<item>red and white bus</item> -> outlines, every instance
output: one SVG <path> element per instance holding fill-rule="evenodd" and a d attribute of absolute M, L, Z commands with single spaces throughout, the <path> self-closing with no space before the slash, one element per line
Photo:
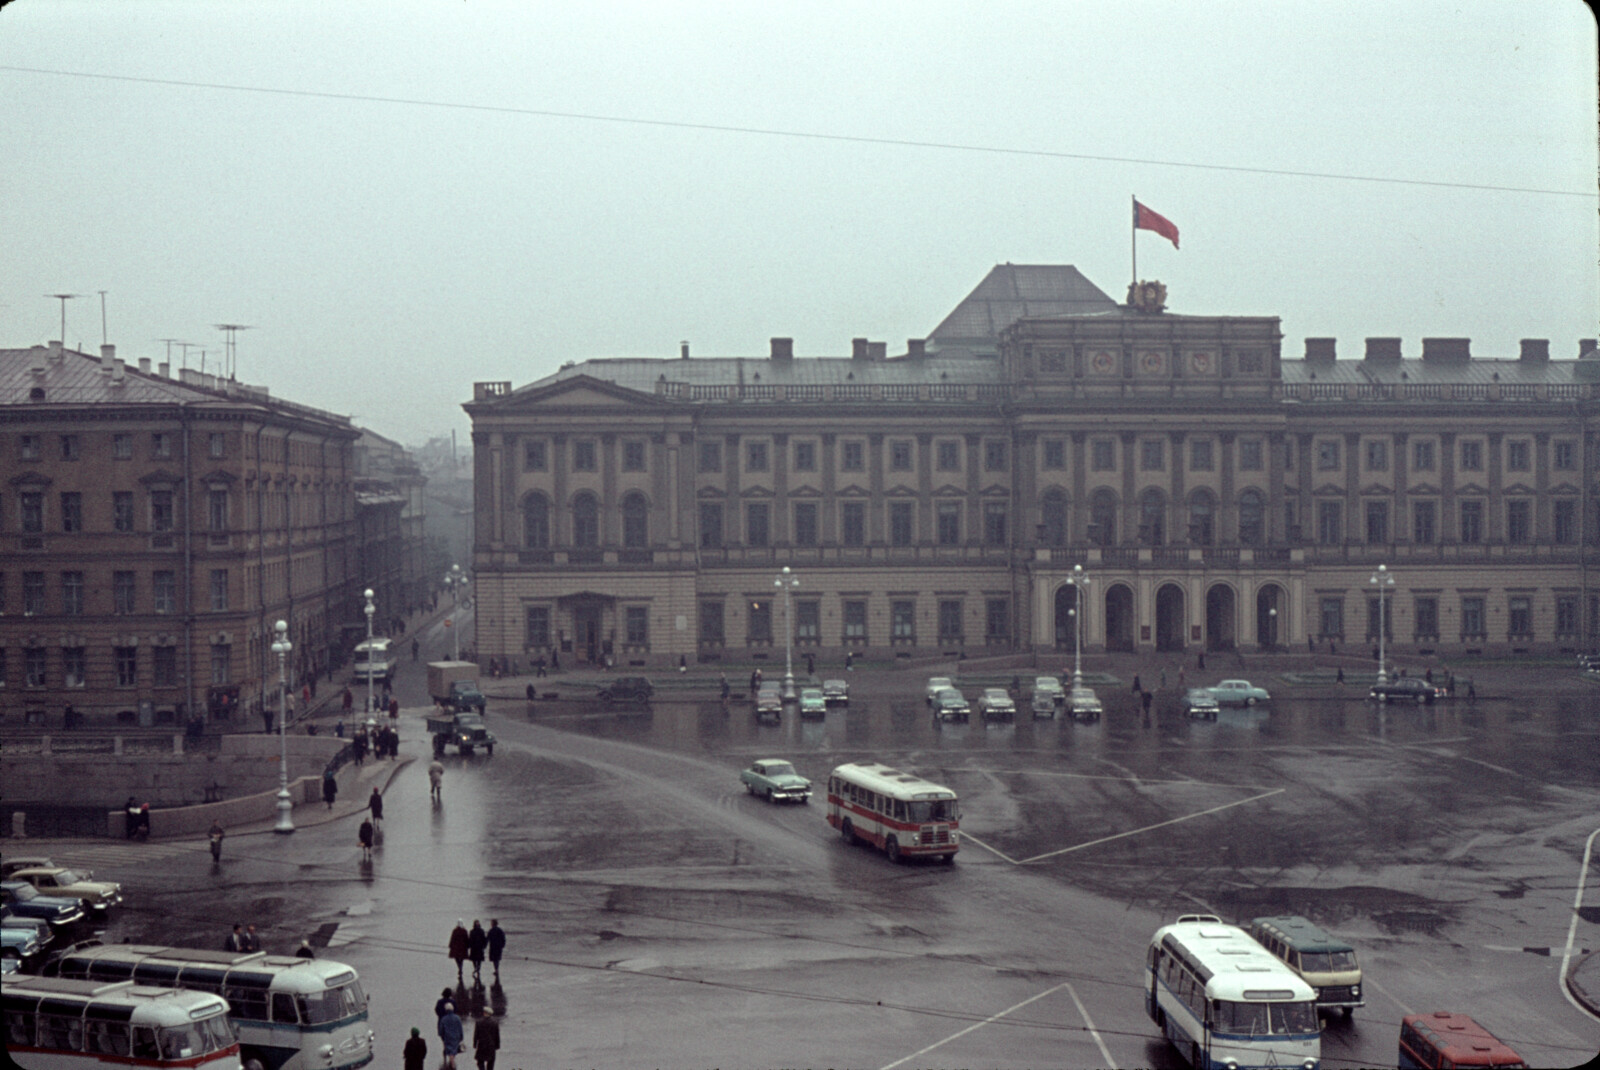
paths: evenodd
<path fill-rule="evenodd" d="M 227 1015 L 229 1006 L 218 994 L 136 985 L 132 981 L 102 982 L 60 978 L 10 975 L 3 982 L 3 1009 L 6 1050 L 15 1065 L 28 1070 L 107 1070 L 118 1066 L 183 1070 L 241 1070 L 240 1044 Z"/>
<path fill-rule="evenodd" d="M 937 856 L 950 863 L 959 848 L 959 798 L 951 789 L 880 763 L 850 763 L 835 768 L 828 778 L 827 819 L 849 845 L 865 841 L 885 851 L 892 862 L 914 857 Z"/>

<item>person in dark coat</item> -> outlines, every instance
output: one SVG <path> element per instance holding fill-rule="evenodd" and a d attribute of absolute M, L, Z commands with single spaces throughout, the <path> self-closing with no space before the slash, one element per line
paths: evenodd
<path fill-rule="evenodd" d="M 325 773 L 322 786 L 323 797 L 329 811 L 336 800 L 338 790 L 336 778 L 330 773 Z"/>
<path fill-rule="evenodd" d="M 451 1003 L 453 999 L 453 993 L 451 988 L 446 987 L 442 989 L 440 998 L 436 1002 L 434 1010 L 437 1019 L 444 1014 L 445 1007 Z"/>
<path fill-rule="evenodd" d="M 374 786 L 368 803 L 368 807 L 371 813 L 371 817 L 374 824 L 381 822 L 383 815 L 383 798 L 378 788 Z"/>
<path fill-rule="evenodd" d="M 494 1070 L 496 1054 L 500 1046 L 499 1022 L 487 1010 L 477 1022 L 473 1037 L 474 1056 L 479 1070 Z"/>
<path fill-rule="evenodd" d="M 463 964 L 469 953 L 469 935 L 463 921 L 458 919 L 457 923 L 450 935 L 448 945 L 448 956 L 456 962 L 458 973 L 458 982 L 463 980 Z"/>
<path fill-rule="evenodd" d="M 475 919 L 468 937 L 469 956 L 474 968 L 474 980 L 479 981 L 488 940 L 487 935 L 479 920 Z"/>
<path fill-rule="evenodd" d="M 449 1070 L 455 1070 L 455 1058 L 462 1048 L 465 1034 L 463 1023 L 455 1011 L 453 1003 L 445 1003 L 443 1012 L 438 1021 L 438 1034 L 442 1043 L 443 1066 Z"/>
<path fill-rule="evenodd" d="M 364 819 L 358 830 L 358 841 L 362 849 L 364 859 L 370 860 L 374 839 L 374 827 L 370 819 Z"/>
<path fill-rule="evenodd" d="M 403 1049 L 403 1070 L 424 1070 L 427 1053 L 427 1044 L 420 1035 L 420 1030 L 416 1027 L 412 1027 L 410 1031 L 410 1037 L 406 1042 Z"/>
<path fill-rule="evenodd" d="M 147 840 L 151 832 L 150 815 L 150 807 L 148 803 L 144 803 L 140 807 L 136 832 L 137 837 L 142 840 Z"/>
<path fill-rule="evenodd" d="M 491 925 L 487 932 L 487 943 L 488 957 L 493 967 L 496 982 L 499 978 L 500 964 L 506 942 L 506 935 L 503 929 L 498 925 L 498 919 L 491 919 Z"/>
<path fill-rule="evenodd" d="M 235 923 L 232 931 L 225 940 L 224 950 L 231 952 L 239 952 L 245 949 L 245 940 L 242 925 Z"/>
<path fill-rule="evenodd" d="M 295 957 L 306 959 L 315 959 L 315 952 L 308 940 L 303 939 L 294 953 Z"/>
<path fill-rule="evenodd" d="M 139 809 L 134 797 L 129 795 L 125 808 L 125 838 L 132 839 L 138 827 L 139 819 Z"/>

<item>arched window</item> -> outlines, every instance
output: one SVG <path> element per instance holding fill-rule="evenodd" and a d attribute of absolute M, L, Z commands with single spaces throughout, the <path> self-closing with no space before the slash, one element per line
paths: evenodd
<path fill-rule="evenodd" d="M 624 496 L 621 504 L 623 532 L 623 547 L 630 549 L 644 549 L 648 544 L 648 504 L 644 494 L 632 491 Z"/>
<path fill-rule="evenodd" d="M 523 500 L 524 546 L 530 549 L 546 549 L 550 546 L 549 502 L 541 493 L 531 493 Z"/>
<path fill-rule="evenodd" d="M 1163 494 L 1155 488 L 1149 488 L 1142 493 L 1139 500 L 1140 512 L 1140 540 L 1144 545 L 1157 546 L 1165 545 L 1165 499 Z"/>
<path fill-rule="evenodd" d="M 573 546 L 579 548 L 596 548 L 599 544 L 598 504 L 594 496 L 586 493 L 576 497 L 573 502 Z"/>
<path fill-rule="evenodd" d="M 1215 543 L 1215 501 L 1210 492 L 1205 490 L 1197 490 L 1190 496 L 1188 533 L 1190 544 L 1209 547 Z"/>
<path fill-rule="evenodd" d="M 1261 545 L 1265 542 L 1264 507 L 1262 495 L 1259 491 L 1252 489 L 1243 492 L 1239 499 L 1239 542 L 1251 546 Z"/>
<path fill-rule="evenodd" d="M 1108 489 L 1102 488 L 1092 494 L 1090 506 L 1090 541 L 1102 546 L 1110 546 L 1116 542 L 1116 528 L 1117 500 L 1115 493 Z"/>
<path fill-rule="evenodd" d="M 1067 545 L 1068 539 L 1067 498 L 1063 491 L 1057 488 L 1052 488 L 1043 495 L 1041 502 L 1041 517 L 1043 532 L 1042 542 L 1044 546 L 1059 547 Z"/>

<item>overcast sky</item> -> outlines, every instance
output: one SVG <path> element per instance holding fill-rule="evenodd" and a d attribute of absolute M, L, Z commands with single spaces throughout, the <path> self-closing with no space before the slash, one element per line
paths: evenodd
<path fill-rule="evenodd" d="M 165 357 L 164 337 L 222 350 L 221 322 L 241 323 L 239 377 L 286 397 L 346 414 L 408 444 L 458 428 L 475 379 L 528 383 L 571 359 L 631 355 L 765 355 L 770 336 L 794 336 L 797 356 L 847 355 L 852 336 L 888 340 L 891 354 L 927 333 L 998 263 L 1070 263 L 1120 301 L 1130 278 L 1130 194 L 1181 227 L 1182 250 L 1141 234 L 1138 274 L 1166 282 L 1173 312 L 1281 316 L 1285 356 L 1301 356 L 1304 336 L 1337 336 L 1342 356 L 1359 356 L 1365 336 L 1400 336 L 1412 356 L 1425 336 L 1469 336 L 1478 355 L 1515 356 L 1519 337 L 1546 337 L 1560 359 L 1597 332 L 1596 24 L 1579 0 L 1320 2 L 598 3 L 12 0 L 0 17 L 0 348 L 39 344 L 60 334 L 57 292 L 69 292 L 67 342 L 95 352 L 102 339 L 99 290 L 107 291 L 109 337 L 124 358 Z"/>

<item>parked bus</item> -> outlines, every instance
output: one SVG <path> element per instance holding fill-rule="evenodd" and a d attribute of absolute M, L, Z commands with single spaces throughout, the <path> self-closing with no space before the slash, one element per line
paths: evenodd
<path fill-rule="evenodd" d="M 844 764 L 834 769 L 828 780 L 827 820 L 850 845 L 864 841 L 884 850 L 893 862 L 912 857 L 937 856 L 950 863 L 959 848 L 959 811 L 957 795 L 951 789 L 879 763 Z"/>
<path fill-rule="evenodd" d="M 391 639 L 376 637 L 369 640 L 364 640 L 356 645 L 354 655 L 354 672 L 356 681 L 365 682 L 370 677 L 374 683 L 384 683 L 391 682 L 396 668 L 396 657 Z"/>
<path fill-rule="evenodd" d="M 1185 915 L 1155 932 L 1146 959 L 1145 1009 L 1168 1039 L 1197 1068 L 1299 1067 L 1310 1070 L 1320 1067 L 1320 1027 L 1313 989 L 1237 926 L 1225 925 L 1215 915 Z"/>
<path fill-rule="evenodd" d="M 1354 1008 L 1364 1005 L 1361 986 L 1362 974 L 1353 946 L 1338 940 L 1303 917 L 1295 916 L 1254 918 L 1249 927 L 1250 935 L 1316 990 L 1318 1010 L 1340 1010 L 1345 1017 L 1350 1017 Z"/>
<path fill-rule="evenodd" d="M 66 953 L 47 970 L 60 977 L 105 981 L 129 980 L 142 985 L 195 990 L 225 997 L 245 1058 L 258 1060 L 266 1070 L 350 1070 L 373 1060 L 373 1035 L 369 1027 L 367 1000 L 354 969 L 337 961 L 268 955 L 262 952 L 237 952 L 125 944 L 86 947 Z"/>
<path fill-rule="evenodd" d="M 1512 1049 L 1467 1015 L 1448 1012 L 1436 1012 L 1429 1014 L 1414 1014 L 1403 1017 L 1399 1043 L 1398 1064 L 1400 1068 L 1470 1068 L 1489 1067 L 1505 1070 L 1528 1067 L 1527 1062 Z"/>
<path fill-rule="evenodd" d="M 100 982 L 48 977 L 8 975 L 0 989 L 7 1052 L 14 1064 L 27 1070 L 101 1070 L 117 1066 L 202 1068 L 206 1070 L 241 1070 L 241 1050 L 225 1001 L 214 994 L 137 985 L 129 981 Z"/>

